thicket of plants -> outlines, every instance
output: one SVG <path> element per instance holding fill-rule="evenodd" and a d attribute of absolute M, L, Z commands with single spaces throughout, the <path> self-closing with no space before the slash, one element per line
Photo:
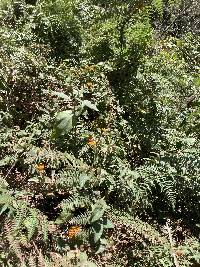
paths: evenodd
<path fill-rule="evenodd" d="M 200 266 L 200 99 L 200 71 L 199 2 L 194 0 L 154 0 L 150 1 L 136 0 L 119 1 L 93 0 L 1 0 L 0 5 L 0 212 L 0 266 L 48 267 L 75 266 L 139 266 L 156 267 Z"/>

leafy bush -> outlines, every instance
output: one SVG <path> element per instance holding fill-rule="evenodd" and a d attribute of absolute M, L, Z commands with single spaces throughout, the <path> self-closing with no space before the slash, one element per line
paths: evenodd
<path fill-rule="evenodd" d="M 170 34 L 161 37 L 159 28 L 154 27 L 156 22 L 155 14 L 159 14 L 159 20 L 163 19 L 164 1 L 154 1 L 148 4 L 143 1 L 137 1 L 133 7 L 130 1 L 111 2 L 97 1 L 42 1 L 2 1 L 0 8 L 1 25 L 0 50 L 0 182 L 0 210 L 1 214 L 0 261 L 2 266 L 170 266 L 178 263 L 182 266 L 194 266 L 200 264 L 198 239 L 200 214 L 199 203 L 200 176 L 199 125 L 199 37 L 183 31 L 181 39 Z M 171 6 L 175 7 L 175 2 L 171 0 Z"/>

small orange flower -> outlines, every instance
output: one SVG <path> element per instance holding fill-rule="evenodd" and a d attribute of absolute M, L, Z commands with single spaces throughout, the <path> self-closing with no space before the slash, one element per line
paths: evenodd
<path fill-rule="evenodd" d="M 90 137 L 87 142 L 88 145 L 92 147 L 96 147 L 96 141 L 92 138 L 94 137 Z"/>
<path fill-rule="evenodd" d="M 92 82 L 87 82 L 87 85 L 89 89 L 93 88 L 93 86 L 94 86 Z"/>
<path fill-rule="evenodd" d="M 73 226 L 69 227 L 69 228 L 67 232 L 67 236 L 68 238 L 72 238 L 76 236 L 82 229 L 81 226 Z"/>
<path fill-rule="evenodd" d="M 177 252 L 176 250 L 176 255 L 179 257 L 183 256 L 183 251 L 179 250 Z"/>
<path fill-rule="evenodd" d="M 45 164 L 41 162 L 42 163 L 37 164 L 36 166 L 37 170 L 41 173 L 43 173 L 45 168 Z"/>

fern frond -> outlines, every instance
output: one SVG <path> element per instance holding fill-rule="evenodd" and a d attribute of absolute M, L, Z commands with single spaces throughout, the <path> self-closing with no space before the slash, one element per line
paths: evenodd
<path fill-rule="evenodd" d="M 72 218 L 68 221 L 69 224 L 82 225 L 86 225 L 88 222 L 89 224 L 90 214 L 91 216 L 90 212 L 87 212 L 85 213 Z"/>
<path fill-rule="evenodd" d="M 153 6 L 159 14 L 161 17 L 163 13 L 163 9 L 164 5 L 163 0 L 153 0 L 152 5 L 153 3 Z"/>
<path fill-rule="evenodd" d="M 147 240 L 152 244 L 164 244 L 168 243 L 168 239 L 163 236 L 153 227 L 149 224 L 136 217 L 136 218 L 129 215 L 128 213 L 120 212 L 116 210 L 112 210 L 112 211 L 108 216 L 113 222 L 114 224 L 119 225 L 117 224 L 124 225 L 126 228 L 127 226 L 130 232 L 131 230 L 133 234 L 137 234 L 141 236 L 142 238 Z"/>
<path fill-rule="evenodd" d="M 74 187 L 78 187 L 79 185 L 79 176 L 73 171 L 75 170 L 70 170 L 66 171 L 63 171 L 59 173 L 57 182 L 56 183 L 58 188 L 65 188 L 65 190 L 68 189 L 70 189 Z"/>
<path fill-rule="evenodd" d="M 4 225 L 4 229 L 6 237 L 7 241 L 8 240 L 10 247 L 11 251 L 14 252 L 14 253 L 20 261 L 22 265 L 23 263 L 24 265 L 24 262 L 23 257 L 21 249 L 19 242 L 16 239 L 14 235 L 14 230 L 13 232 L 14 226 L 13 221 L 9 220 L 6 220 Z"/>
<path fill-rule="evenodd" d="M 43 236 L 44 241 L 47 241 L 48 239 L 49 224 L 46 216 L 42 216 L 42 218 L 40 220 L 41 229 Z"/>
<path fill-rule="evenodd" d="M 30 255 L 28 261 L 28 265 L 29 267 L 33 267 L 37 266 L 36 263 L 35 257 L 31 254 Z"/>
<path fill-rule="evenodd" d="M 28 232 L 28 239 L 30 240 L 36 231 L 37 227 L 38 229 L 39 224 L 38 215 L 38 211 L 36 209 L 30 208 L 29 211 L 29 216 L 27 216 L 24 222 L 24 224 Z"/>
<path fill-rule="evenodd" d="M 89 196 L 88 195 L 84 196 L 84 197 L 77 194 L 75 194 L 75 195 L 68 198 L 62 201 L 61 205 L 63 210 L 75 210 L 75 208 L 82 207 L 84 207 L 90 204 L 91 202 L 91 200 Z"/>
<path fill-rule="evenodd" d="M 17 205 L 15 217 L 15 228 L 16 230 L 20 228 L 20 227 L 23 223 L 24 219 L 26 218 L 27 210 L 27 204 L 26 206 L 25 202 L 21 201 L 17 201 L 16 203 Z"/>
<path fill-rule="evenodd" d="M 174 180 L 169 177 L 163 177 L 166 179 L 162 179 L 162 177 L 159 181 L 159 185 L 161 189 L 161 190 L 166 196 L 168 200 L 170 205 L 174 208 L 176 203 L 176 196 L 177 198 L 176 191 L 174 181 Z"/>
<path fill-rule="evenodd" d="M 61 205 L 62 210 L 59 216 L 56 221 L 57 224 L 63 223 L 67 221 L 73 216 L 73 212 L 77 209 L 79 208 L 83 208 L 88 207 L 88 206 L 91 202 L 90 198 L 88 195 L 84 197 L 77 194 L 75 194 L 75 195 L 68 198 L 62 201 L 60 207 Z"/>

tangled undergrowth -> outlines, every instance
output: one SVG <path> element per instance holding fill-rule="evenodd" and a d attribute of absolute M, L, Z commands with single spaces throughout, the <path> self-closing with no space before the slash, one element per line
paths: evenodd
<path fill-rule="evenodd" d="M 0 206 L 0 266 L 52 267 L 73 266 L 138 266 L 143 267 L 200 266 L 200 136 L 199 67 L 198 2 L 194 0 L 188 1 L 128 1 L 76 0 L 72 1 L 64 0 L 3 0 L 0 4 Z"/>

